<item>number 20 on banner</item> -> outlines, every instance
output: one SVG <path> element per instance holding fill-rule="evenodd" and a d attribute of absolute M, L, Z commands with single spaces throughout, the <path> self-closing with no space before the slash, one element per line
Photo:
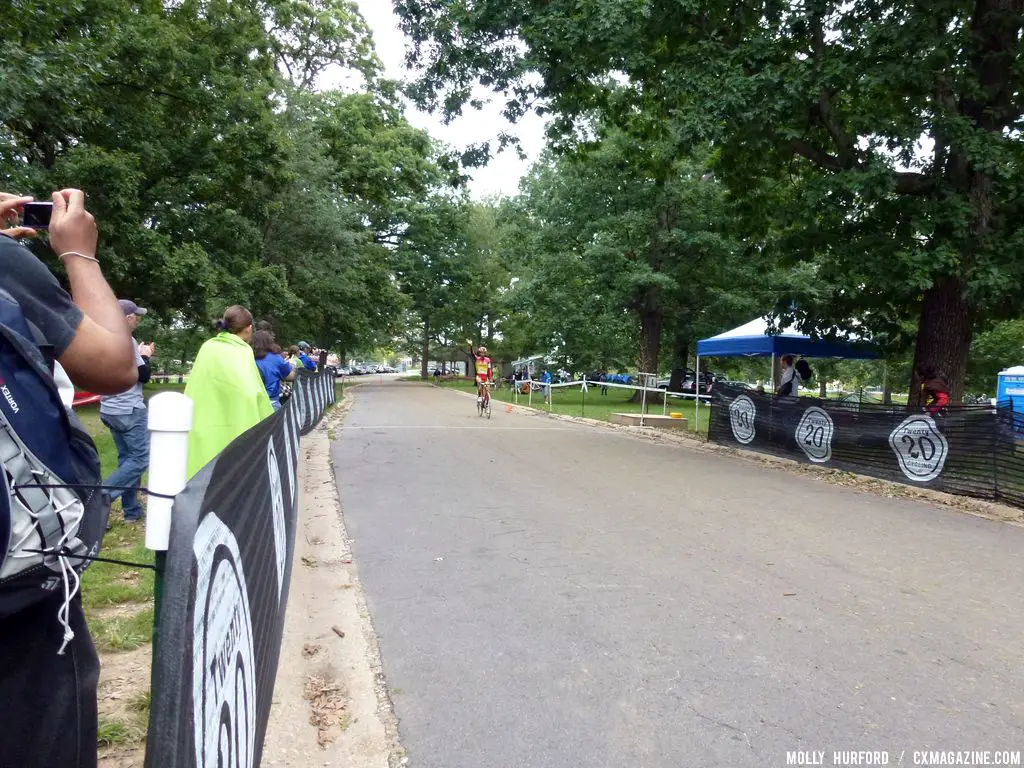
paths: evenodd
<path fill-rule="evenodd" d="M 935 479 L 942 473 L 948 453 L 948 442 L 931 417 L 925 414 L 915 414 L 906 419 L 890 433 L 889 443 L 897 458 L 901 470 L 908 479 L 915 482 L 928 482 Z"/>
<path fill-rule="evenodd" d="M 812 463 L 826 463 L 831 460 L 834 429 L 834 424 L 830 415 L 820 407 L 812 406 L 805 410 L 798 424 L 795 436 L 797 443 Z"/>

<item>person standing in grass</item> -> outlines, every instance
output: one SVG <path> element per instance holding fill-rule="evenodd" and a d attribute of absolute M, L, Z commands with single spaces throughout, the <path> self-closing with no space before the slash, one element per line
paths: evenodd
<path fill-rule="evenodd" d="M 214 324 L 219 333 L 203 344 L 196 358 L 185 392 L 193 400 L 193 427 L 190 433 L 187 476 L 191 478 L 240 435 L 274 412 L 250 345 L 253 335 L 253 317 L 246 308 L 236 305 L 228 308 Z"/>
<path fill-rule="evenodd" d="M 111 492 L 112 501 L 121 498 L 124 521 L 132 524 L 142 518 L 143 510 L 136 491 L 149 462 L 149 438 L 146 408 L 143 393 L 143 385 L 149 381 L 151 376 L 150 361 L 154 351 L 153 344 L 139 344 L 133 336 L 132 343 L 139 381 L 129 389 L 119 394 L 103 396 L 100 402 L 100 419 L 111 432 L 118 454 L 118 467 L 103 483 L 114 488 Z M 130 332 L 134 334 L 140 319 L 147 314 L 147 310 L 129 300 L 121 299 L 119 303 Z"/>
<path fill-rule="evenodd" d="M 70 296 L 46 266 L 16 239 L 34 236 L 35 230 L 17 225 L 17 214 L 30 199 L 0 192 L 0 287 L 20 306 L 25 319 L 36 327 L 73 384 L 100 394 L 115 394 L 132 386 L 138 377 L 128 325 L 113 293 L 103 275 L 96 223 L 85 207 L 85 196 L 80 190 L 65 190 L 53 194 L 53 211 L 49 227 L 49 244 L 63 265 L 70 288 Z M 0 765 L 26 768 L 57 766 L 64 768 L 94 768 L 97 764 L 97 689 L 100 665 L 84 616 L 80 595 L 60 589 L 0 620 L 0 704 L 5 718 L 0 733 Z"/>

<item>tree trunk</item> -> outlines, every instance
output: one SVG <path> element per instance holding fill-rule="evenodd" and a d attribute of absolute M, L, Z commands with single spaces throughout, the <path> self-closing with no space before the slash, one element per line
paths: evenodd
<path fill-rule="evenodd" d="M 909 405 L 916 408 L 921 405 L 921 380 L 917 372 L 921 367 L 932 367 L 939 376 L 946 379 L 949 386 L 951 403 L 960 403 L 962 399 L 967 360 L 973 331 L 971 309 L 965 297 L 965 283 L 957 278 L 942 278 L 925 292 L 918 327 L 910 392 Z"/>
<path fill-rule="evenodd" d="M 819 378 L 819 396 L 822 400 L 827 398 L 827 382 L 823 376 Z"/>
<path fill-rule="evenodd" d="M 422 318 L 423 324 L 423 334 L 421 350 L 421 380 L 428 380 L 428 367 L 430 331 L 430 324 L 429 317 L 425 316 Z"/>
<path fill-rule="evenodd" d="M 889 375 L 887 364 L 883 363 L 883 380 L 882 384 L 883 394 L 883 405 L 892 405 L 892 389 L 891 378 Z"/>
<path fill-rule="evenodd" d="M 638 364 L 638 373 L 646 373 L 657 374 L 658 370 L 663 319 L 661 311 L 652 309 L 641 312 L 640 345 L 640 354 Z M 643 392 L 634 392 L 631 402 L 641 402 L 643 398 Z M 658 396 L 647 392 L 647 402 L 651 403 L 653 398 Z M 643 377 L 641 377 L 638 385 L 643 382 Z M 660 397 L 657 402 L 661 402 Z"/>
<path fill-rule="evenodd" d="M 658 370 L 663 319 L 662 313 L 658 310 L 649 310 L 641 313 L 640 346 L 640 355 L 638 363 L 639 372 L 657 374 Z"/>
<path fill-rule="evenodd" d="M 670 371 L 670 379 L 668 389 L 673 392 L 680 392 L 683 385 L 687 367 L 689 354 L 689 338 L 677 334 L 674 340 L 672 358 L 672 367 Z"/>

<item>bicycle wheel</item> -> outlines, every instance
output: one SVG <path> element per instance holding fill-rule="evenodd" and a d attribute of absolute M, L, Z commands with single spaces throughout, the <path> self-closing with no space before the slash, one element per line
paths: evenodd
<path fill-rule="evenodd" d="M 482 400 L 478 394 L 477 404 L 477 408 L 478 416 L 482 417 L 483 413 L 484 405 Z"/>
<path fill-rule="evenodd" d="M 488 397 L 485 403 L 486 416 L 488 420 L 491 418 L 491 399 Z"/>

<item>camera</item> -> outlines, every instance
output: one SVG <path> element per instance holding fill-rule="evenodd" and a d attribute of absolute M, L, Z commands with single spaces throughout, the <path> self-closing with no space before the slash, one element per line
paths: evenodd
<path fill-rule="evenodd" d="M 50 222 L 53 209 L 53 202 L 30 202 L 23 205 L 22 220 L 22 225 L 34 229 L 47 229 Z"/>

